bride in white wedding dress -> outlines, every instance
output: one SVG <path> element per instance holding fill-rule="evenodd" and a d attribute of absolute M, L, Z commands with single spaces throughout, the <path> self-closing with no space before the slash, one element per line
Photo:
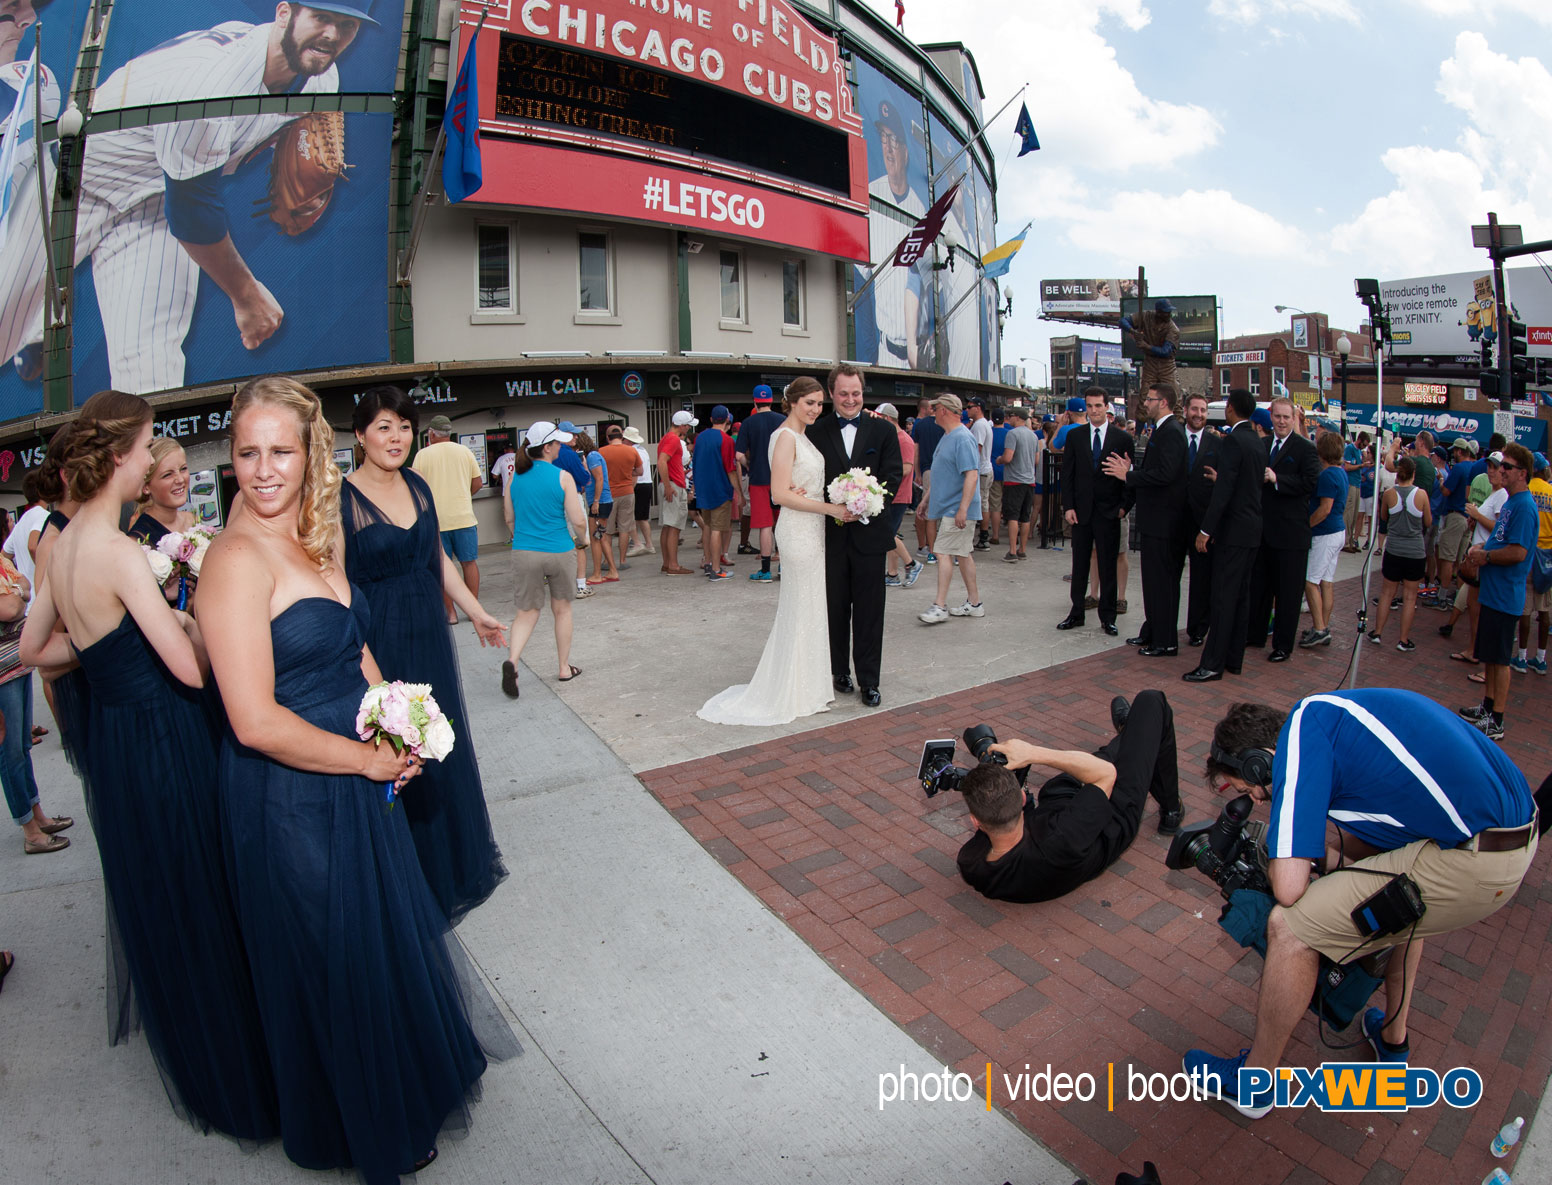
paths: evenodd
<path fill-rule="evenodd" d="M 782 508 L 774 531 L 781 560 L 781 578 L 776 618 L 754 676 L 748 684 L 733 686 L 711 698 L 696 715 L 713 723 L 744 725 L 776 725 L 827 709 L 834 697 L 830 670 L 825 579 L 825 515 L 851 520 L 854 516 L 843 507 L 807 497 L 808 491 L 824 492 L 824 458 L 804 434 L 823 411 L 823 389 L 817 381 L 806 376 L 797 379 L 784 391 L 783 406 L 788 418 L 770 440 L 771 500 Z"/>

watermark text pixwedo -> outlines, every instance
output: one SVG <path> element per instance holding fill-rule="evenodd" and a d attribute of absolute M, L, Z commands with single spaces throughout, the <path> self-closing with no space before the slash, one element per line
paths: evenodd
<path fill-rule="evenodd" d="M 1242 1102 L 1288 1108 L 1314 1106 L 1323 1111 L 1400 1111 L 1443 1103 L 1456 1108 L 1474 1107 L 1483 1093 L 1482 1075 L 1469 1067 L 1457 1067 L 1442 1073 L 1426 1067 L 1365 1062 L 1361 1063 L 1324 1063 L 1316 1067 L 1240 1068 L 1236 1083 L 1225 1083 L 1220 1076 L 1198 1070 L 1170 1075 L 1142 1070 L 1130 1064 L 1107 1063 L 1102 1074 L 1058 1072 L 1050 1063 L 1039 1069 L 1027 1063 L 1022 1072 L 993 1074 L 991 1063 L 987 1063 L 982 1092 L 969 1074 L 942 1067 L 918 1073 L 904 1066 L 878 1074 L 878 1109 L 894 1104 L 966 1102 L 983 1093 L 987 1110 L 997 1103 L 1094 1101 L 1103 1079 L 1107 1109 L 1114 1111 L 1120 1085 L 1122 1102 L 1223 1101 L 1225 1089 L 1236 1090 Z"/>

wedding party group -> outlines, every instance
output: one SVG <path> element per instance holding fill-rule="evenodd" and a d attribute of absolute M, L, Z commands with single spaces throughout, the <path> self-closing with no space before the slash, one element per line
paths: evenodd
<path fill-rule="evenodd" d="M 507 876 L 490 823 L 442 597 L 445 590 L 488 644 L 505 645 L 506 632 L 470 591 L 441 544 L 427 482 L 405 466 L 417 429 L 414 403 L 392 386 L 368 390 L 354 411 L 360 464 L 344 479 L 335 461 L 335 436 L 313 391 L 291 378 L 265 377 L 242 386 L 231 407 L 232 464 L 239 491 L 224 530 L 210 537 L 184 511 L 189 472 L 181 447 L 153 436 L 153 408 L 141 397 L 108 390 L 92 396 L 54 437 L 28 497 L 53 509 L 14 551 L 29 573 L 6 561 L 0 615 L 19 607 L 13 664 L 0 687 L 7 741 L 4 792 L 30 855 L 62 850 L 72 820 L 43 813 L 29 763 L 32 671 L 40 673 L 68 757 L 79 774 L 101 861 L 107 912 L 109 1041 L 142 1030 L 175 1110 L 195 1125 L 252 1146 L 278 1138 L 290 1160 L 308 1169 L 353 1168 L 365 1182 L 389 1182 L 432 1161 L 441 1132 L 464 1122 L 488 1062 L 516 1043 L 475 1032 L 477 983 L 450 930 Z M 143 507 L 125 531 L 125 507 Z"/>

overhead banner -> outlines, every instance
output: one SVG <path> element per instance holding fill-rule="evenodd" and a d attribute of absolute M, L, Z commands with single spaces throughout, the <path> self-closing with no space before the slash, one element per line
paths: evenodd
<path fill-rule="evenodd" d="M 1102 279 L 1041 280 L 1040 285 L 1041 316 L 1066 321 L 1092 322 L 1114 325 L 1121 317 L 1121 300 L 1127 297 L 1135 298 L 1137 291 L 1136 279 Z"/>
<path fill-rule="evenodd" d="M 226 114 L 92 134 L 86 142 L 75 231 L 76 267 L 72 324 L 74 389 L 78 402 L 105 387 L 141 394 L 261 374 L 386 361 L 388 355 L 387 242 L 392 115 L 328 115 Z M 275 93 L 393 92 L 404 0 L 375 0 L 372 22 L 303 6 L 233 0 L 216 12 L 206 3 L 142 3 L 115 4 L 107 28 L 93 113 Z M 42 238 L 35 218 L 23 220 L 0 265 L 1 404 L 9 414 L 41 404 Z M 315 201 L 285 200 L 286 187 L 272 184 L 272 171 L 296 164 L 295 158 L 335 161 L 334 186 Z M 50 45 L 66 40 L 50 14 Z M 80 47 L 79 31 L 65 61 Z"/>
<path fill-rule="evenodd" d="M 1495 346 L 1499 335 L 1492 274 L 1486 266 L 1474 271 L 1380 282 L 1380 291 L 1391 326 L 1390 354 L 1397 356 L 1429 356 L 1439 360 L 1480 361 L 1482 345 Z M 1505 271 L 1509 300 L 1516 318 L 1526 324 L 1530 356 L 1552 357 L 1552 279 L 1540 268 L 1512 268 Z"/>
<path fill-rule="evenodd" d="M 546 0 L 492 6 L 477 51 L 481 77 L 494 80 L 479 95 L 484 184 L 472 197 L 479 202 L 629 217 L 861 259 L 867 258 L 867 201 L 862 116 L 856 111 L 836 43 L 785 0 L 710 6 L 627 0 L 597 0 L 583 8 Z M 463 0 L 460 39 L 469 37 L 485 6 Z"/>

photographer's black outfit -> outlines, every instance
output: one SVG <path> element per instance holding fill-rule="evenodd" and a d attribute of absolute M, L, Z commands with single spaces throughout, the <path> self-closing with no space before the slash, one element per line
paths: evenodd
<path fill-rule="evenodd" d="M 991 838 L 980 829 L 958 852 L 958 866 L 965 882 L 988 898 L 1023 903 L 1055 900 L 1100 874 L 1130 846 L 1138 831 L 1147 797 L 1151 796 L 1165 811 L 1179 808 L 1178 773 L 1172 710 L 1163 692 L 1150 690 L 1137 694 L 1123 730 L 1096 754 L 1116 766 L 1116 781 L 1110 795 L 1065 773 L 1050 778 L 1024 807 L 1024 833 L 1016 846 L 996 860 L 988 860 Z"/>

